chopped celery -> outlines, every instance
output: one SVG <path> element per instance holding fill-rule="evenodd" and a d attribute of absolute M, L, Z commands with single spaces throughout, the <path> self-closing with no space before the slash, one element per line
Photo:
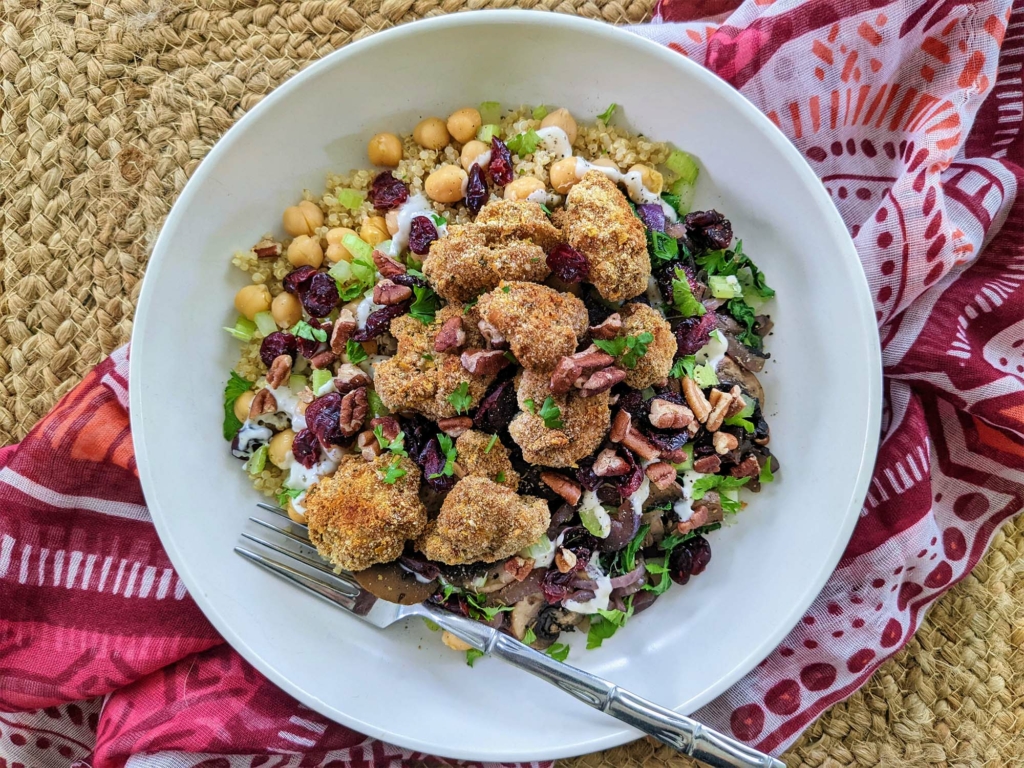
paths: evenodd
<path fill-rule="evenodd" d="M 693 443 L 683 445 L 682 450 L 686 456 L 682 462 L 673 464 L 674 468 L 679 472 L 691 470 L 693 466 Z"/>
<path fill-rule="evenodd" d="M 392 240 L 389 239 L 382 242 L 377 245 L 374 250 L 378 250 L 386 254 L 390 254 L 392 247 Z"/>
<path fill-rule="evenodd" d="M 248 461 L 245 466 L 246 471 L 252 475 L 258 475 L 264 470 L 268 452 L 268 444 L 263 444 L 254 452 Z"/>
<path fill-rule="evenodd" d="M 713 275 L 709 277 L 708 283 L 714 298 L 727 299 L 741 298 L 743 294 L 742 288 L 736 276 L 732 275 L 725 276 L 719 275 Z"/>
<path fill-rule="evenodd" d="M 489 145 L 491 143 L 492 137 L 500 135 L 500 127 L 496 124 L 484 124 L 478 130 L 476 139 Z"/>
<path fill-rule="evenodd" d="M 538 120 L 543 120 L 547 115 L 550 111 L 543 105 L 533 108 L 532 115 L 533 119 Z"/>
<path fill-rule="evenodd" d="M 224 329 L 239 341 L 246 342 L 251 341 L 257 325 L 243 316 L 239 316 L 235 323 L 234 327 L 225 327 Z"/>
<path fill-rule="evenodd" d="M 578 511 L 581 521 L 584 526 L 590 533 L 599 538 L 605 538 L 610 534 L 611 526 L 611 519 L 609 514 L 599 502 L 595 498 L 594 503 L 588 504 L 585 499 Z"/>
<path fill-rule="evenodd" d="M 269 311 L 264 311 L 256 314 L 254 318 L 256 327 L 262 335 L 264 337 L 268 336 L 278 330 L 277 324 L 272 315 Z"/>
<path fill-rule="evenodd" d="M 314 395 L 320 396 L 327 393 L 320 390 L 332 382 L 333 378 L 331 371 L 326 369 L 314 369 L 311 376 L 312 383 L 311 387 L 313 391 Z"/>
<path fill-rule="evenodd" d="M 688 184 L 693 185 L 698 177 L 699 169 L 693 157 L 687 153 L 680 150 L 674 150 L 669 156 L 665 164 L 669 169 Z"/>
<path fill-rule="evenodd" d="M 479 110 L 482 121 L 485 125 L 499 123 L 501 112 L 500 102 L 494 101 L 488 101 L 480 104 Z"/>
<path fill-rule="evenodd" d="M 680 216 L 684 216 L 691 210 L 695 194 L 695 186 L 686 182 L 682 179 L 678 179 L 669 185 L 667 193 L 673 196 L 673 206 L 677 211 Z"/>
<path fill-rule="evenodd" d="M 372 254 L 365 257 L 357 256 L 351 264 L 352 276 L 370 289 L 375 282 L 376 274 L 376 268 L 372 260 Z"/>
<path fill-rule="evenodd" d="M 344 236 L 342 240 L 342 244 L 356 259 L 361 258 L 372 262 L 373 247 L 354 234 L 350 233 Z"/>
<path fill-rule="evenodd" d="M 289 387 L 293 392 L 297 392 L 303 389 L 307 384 L 307 377 L 302 375 L 294 374 L 289 377 Z"/>
<path fill-rule="evenodd" d="M 357 190 L 348 188 L 336 189 L 336 199 L 340 205 L 351 210 L 355 210 L 359 208 L 365 200 L 366 194 Z"/>
<path fill-rule="evenodd" d="M 352 277 L 352 270 L 349 262 L 342 260 L 334 264 L 328 271 L 329 274 L 341 283 L 347 283 Z"/>
<path fill-rule="evenodd" d="M 756 398 L 751 397 L 748 395 L 744 395 L 745 406 L 736 416 L 743 418 L 748 418 L 752 416 L 758 404 Z"/>

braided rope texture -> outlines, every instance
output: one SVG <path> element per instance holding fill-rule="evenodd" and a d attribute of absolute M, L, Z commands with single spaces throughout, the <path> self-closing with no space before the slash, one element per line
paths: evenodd
<path fill-rule="evenodd" d="M 98 361 L 130 338 L 132 315 L 150 248 L 173 201 L 216 139 L 272 89 L 307 64 L 349 42 L 401 22 L 465 9 L 519 7 L 570 13 L 615 23 L 638 23 L 649 17 L 653 0 L 311 0 L 281 3 L 259 0 L 0 0 L 0 446 L 15 442 Z M 1024 766 L 1024 517 L 1012 521 L 994 539 L 992 550 L 971 575 L 939 602 L 906 650 L 882 667 L 865 688 L 824 715 L 785 756 L 788 766 Z M 566 768 L 684 767 L 693 764 L 644 739 L 631 745 L 561 763 Z"/>

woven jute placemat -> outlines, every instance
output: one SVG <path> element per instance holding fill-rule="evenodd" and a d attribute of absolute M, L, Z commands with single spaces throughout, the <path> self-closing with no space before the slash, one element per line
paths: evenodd
<path fill-rule="evenodd" d="M 400 22 L 471 8 L 516 6 L 576 14 L 613 23 L 637 23 L 648 18 L 653 0 L 440 0 L 307 0 L 303 2 L 136 0 L 0 0 L 0 431 L 0 446 L 16 441 L 101 358 L 130 339 L 132 315 L 152 242 L 179 191 L 217 139 L 274 87 L 307 64 L 349 42 Z M 823 716 L 785 756 L 789 766 L 1024 766 L 1024 518 L 1018 518 L 994 538 L 992 549 L 974 572 L 935 606 L 914 639 L 858 693 Z M 573 767 L 681 766 L 691 764 L 648 741 L 564 762 Z"/>

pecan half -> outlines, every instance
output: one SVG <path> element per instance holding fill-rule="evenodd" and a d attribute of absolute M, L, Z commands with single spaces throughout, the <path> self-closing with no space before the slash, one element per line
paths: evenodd
<path fill-rule="evenodd" d="M 494 375 L 508 365 L 509 361 L 501 350 L 491 350 L 472 349 L 464 351 L 461 355 L 461 362 L 464 369 L 473 375 Z"/>
<path fill-rule="evenodd" d="M 689 378 L 683 378 L 682 383 L 682 388 L 684 396 L 690 408 L 700 423 L 705 423 L 711 411 L 711 405 L 695 381 Z"/>
<path fill-rule="evenodd" d="M 407 273 L 407 268 L 392 257 L 379 250 L 374 250 L 372 254 L 373 261 L 377 269 L 384 278 L 390 278 Z"/>
<path fill-rule="evenodd" d="M 397 284 L 389 279 L 383 279 L 374 286 L 373 293 L 373 299 L 374 303 L 387 306 L 396 305 L 401 303 L 411 298 L 412 294 L 412 289 L 406 286 Z"/>
<path fill-rule="evenodd" d="M 272 239 L 266 238 L 258 242 L 252 249 L 256 256 L 261 259 L 266 258 L 278 258 L 283 252 L 283 248 L 281 244 Z"/>
<path fill-rule="evenodd" d="M 705 423 L 705 427 L 712 432 L 717 431 L 722 425 L 726 413 L 732 402 L 732 395 L 717 389 L 712 389 L 710 395 L 710 402 L 712 409 Z"/>
<path fill-rule="evenodd" d="M 266 375 L 267 384 L 269 388 L 275 389 L 288 380 L 291 374 L 292 364 L 292 357 L 286 353 L 275 357 Z"/>
<path fill-rule="evenodd" d="M 357 323 L 354 315 L 351 310 L 347 308 L 342 308 L 333 326 L 330 339 L 330 346 L 332 351 L 336 354 L 341 355 L 346 350 L 346 343 L 349 338 L 355 331 L 357 327 Z"/>
<path fill-rule="evenodd" d="M 666 462 L 659 461 L 651 464 L 646 468 L 645 473 L 648 479 L 660 490 L 664 490 L 670 487 L 676 481 L 676 469 Z"/>
<path fill-rule="evenodd" d="M 574 569 L 577 563 L 577 556 L 570 550 L 560 546 L 554 557 L 555 565 L 560 573 L 568 573 Z"/>
<path fill-rule="evenodd" d="M 265 388 L 257 392 L 250 406 L 248 417 L 251 421 L 261 415 L 273 413 L 277 412 L 277 402 L 273 393 L 269 389 Z"/>
<path fill-rule="evenodd" d="M 690 507 L 693 511 L 691 516 L 688 520 L 677 523 L 677 532 L 680 534 L 688 533 L 702 526 L 707 524 L 710 516 L 710 509 L 706 502 L 709 496 L 712 496 L 714 492 L 708 492 L 701 501 L 696 502 Z"/>
<path fill-rule="evenodd" d="M 549 388 L 553 394 L 565 394 L 572 388 L 577 378 L 581 376 L 582 372 L 582 368 L 569 356 L 563 356 L 556 365 L 550 377 Z"/>
<path fill-rule="evenodd" d="M 739 447 L 739 441 L 734 435 L 721 431 L 715 433 L 712 439 L 713 445 L 717 454 L 724 455 Z"/>
<path fill-rule="evenodd" d="M 465 343 L 466 335 L 462 325 L 461 318 L 456 316 L 448 319 L 443 323 L 434 340 L 434 351 L 439 353 L 455 351 Z"/>
<path fill-rule="evenodd" d="M 693 467 L 694 471 L 704 474 L 715 474 L 721 469 L 721 459 L 716 455 L 711 455 L 698 458 L 694 462 Z"/>
<path fill-rule="evenodd" d="M 360 433 L 357 439 L 357 445 L 361 452 L 362 458 L 366 461 L 373 461 L 382 451 L 380 444 L 373 432 L 368 430 Z"/>
<path fill-rule="evenodd" d="M 627 374 L 625 370 L 614 367 L 609 367 L 597 371 L 590 375 L 582 385 L 580 393 L 580 397 L 591 397 L 607 391 L 617 384 L 625 379 Z"/>
<path fill-rule="evenodd" d="M 546 471 L 540 473 L 540 479 L 550 488 L 561 497 L 569 504 L 574 506 L 579 502 L 582 492 L 582 488 L 580 484 L 557 472 Z"/>
<path fill-rule="evenodd" d="M 382 436 L 389 441 L 395 440 L 401 430 L 398 421 L 392 416 L 384 416 L 371 419 L 370 424 L 371 430 L 377 426 L 381 427 Z"/>
<path fill-rule="evenodd" d="M 344 437 L 350 437 L 356 434 L 361 428 L 368 412 L 368 404 L 367 391 L 365 387 L 360 387 L 344 395 L 340 404 L 339 429 Z"/>
<path fill-rule="evenodd" d="M 659 398 L 651 400 L 649 419 L 651 424 L 658 429 L 671 429 L 678 430 L 686 427 L 694 420 L 694 413 L 688 407 Z"/>
<path fill-rule="evenodd" d="M 498 329 L 488 321 L 482 319 L 478 321 L 478 328 L 484 337 L 492 347 L 497 348 L 504 349 L 508 348 L 508 341 L 503 337 Z"/>
<path fill-rule="evenodd" d="M 630 466 L 626 460 L 620 457 L 614 449 L 606 448 L 600 452 L 596 458 L 592 467 L 594 474 L 600 477 L 608 477 L 625 475 L 629 472 Z"/>
<path fill-rule="evenodd" d="M 335 378 L 335 385 L 338 391 L 343 394 L 354 390 L 361 387 L 369 386 L 371 382 L 370 378 L 364 371 L 353 364 L 349 363 L 344 363 L 340 365 Z"/>
<path fill-rule="evenodd" d="M 628 411 L 623 410 L 619 410 L 613 420 L 610 429 L 609 440 L 616 443 L 621 442 L 625 437 L 631 426 L 631 417 Z"/>
<path fill-rule="evenodd" d="M 623 323 L 619 313 L 613 313 L 600 324 L 589 328 L 589 331 L 592 338 L 604 340 L 609 340 L 615 338 L 621 334 L 623 327 Z"/>
<path fill-rule="evenodd" d="M 327 368 L 337 361 L 338 355 L 330 350 L 326 350 L 316 354 L 308 360 L 313 369 L 322 369 Z"/>
<path fill-rule="evenodd" d="M 662 451 L 661 459 L 672 464 L 678 464 L 687 460 L 687 452 L 680 448 L 678 448 L 671 451 Z"/>
<path fill-rule="evenodd" d="M 451 437 L 458 437 L 473 427 L 473 419 L 467 416 L 455 416 L 457 417 L 443 418 L 438 420 L 437 425 L 440 430 Z"/>
<path fill-rule="evenodd" d="M 526 558 L 516 555 L 505 562 L 504 569 L 507 573 L 511 574 L 516 581 L 520 582 L 524 581 L 533 569 L 535 561 L 531 558 Z"/>
<path fill-rule="evenodd" d="M 571 357 L 580 368 L 583 373 L 587 373 L 599 370 L 607 367 L 613 365 L 615 361 L 614 357 L 598 349 L 594 344 L 580 352 L 574 353 Z"/>
<path fill-rule="evenodd" d="M 755 456 L 751 454 L 746 457 L 737 465 L 732 468 L 730 473 L 733 477 L 740 478 L 748 477 L 755 478 L 759 476 L 760 472 L 760 465 Z M 770 461 L 769 457 L 766 461 Z"/>
<path fill-rule="evenodd" d="M 636 429 L 630 426 L 621 442 L 624 446 L 628 448 L 638 455 L 642 460 L 652 461 L 660 457 L 660 450 Z"/>
<path fill-rule="evenodd" d="M 746 402 L 738 385 L 734 385 L 729 393 L 732 397 L 732 401 L 725 415 L 725 418 L 731 418 L 739 414 L 746 406 Z"/>

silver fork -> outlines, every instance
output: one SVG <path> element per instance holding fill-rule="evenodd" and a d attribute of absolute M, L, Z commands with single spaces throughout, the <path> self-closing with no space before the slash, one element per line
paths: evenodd
<path fill-rule="evenodd" d="M 378 628 L 384 628 L 412 616 L 428 619 L 484 654 L 495 656 L 556 686 L 581 701 L 653 737 L 663 743 L 708 765 L 723 768 L 786 768 L 784 763 L 671 710 L 660 706 L 599 677 L 552 658 L 486 625 L 425 604 L 401 605 L 380 600 L 365 590 L 346 572 L 337 573 L 322 559 L 295 552 L 270 539 L 243 532 L 241 538 L 284 557 L 284 562 L 252 549 L 245 543 L 235 547 L 235 552 L 252 562 Z M 282 517 L 288 522 L 268 522 L 257 517 L 248 518 L 255 524 L 299 545 L 311 547 L 306 526 L 291 521 L 283 509 L 262 502 L 259 507 Z M 296 569 L 288 561 L 304 565 L 318 575 Z"/>

